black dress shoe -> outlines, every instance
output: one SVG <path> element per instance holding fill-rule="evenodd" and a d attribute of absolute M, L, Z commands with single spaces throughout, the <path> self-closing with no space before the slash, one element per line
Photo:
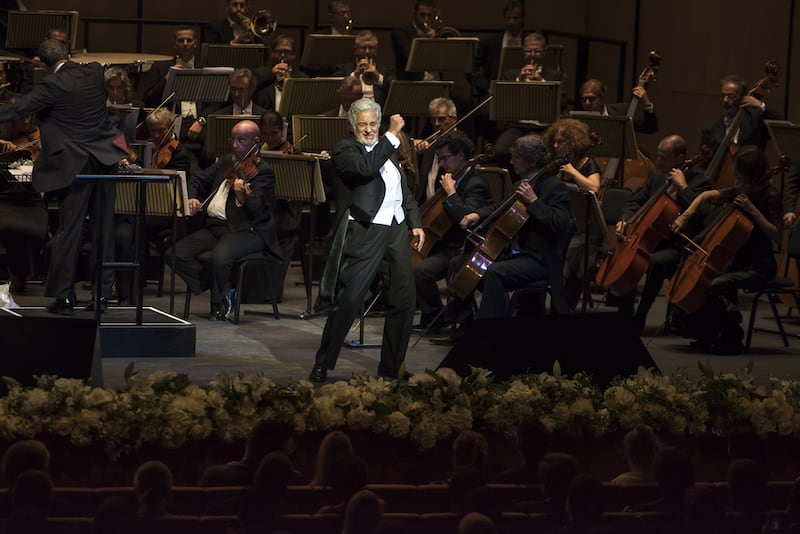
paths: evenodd
<path fill-rule="evenodd" d="M 67 298 L 56 298 L 51 304 L 46 307 L 47 311 L 54 314 L 65 316 L 70 316 L 74 314 L 73 305 L 72 301 Z"/>
<path fill-rule="evenodd" d="M 309 375 L 309 379 L 311 382 L 320 383 L 327 381 L 327 369 L 323 367 L 319 366 L 315 366 L 312 370 Z"/>
<path fill-rule="evenodd" d="M 458 337 L 451 335 L 446 336 L 430 338 L 429 342 L 435 345 L 446 346 L 455 346 L 458 341 Z"/>
<path fill-rule="evenodd" d="M 106 312 L 108 307 L 108 303 L 107 298 L 101 296 L 100 301 L 100 313 Z M 86 311 L 95 311 L 95 301 L 93 298 L 85 308 Z"/>

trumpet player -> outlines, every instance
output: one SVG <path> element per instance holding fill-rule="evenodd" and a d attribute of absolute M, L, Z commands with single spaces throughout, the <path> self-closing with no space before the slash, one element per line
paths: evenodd
<path fill-rule="evenodd" d="M 413 18 L 411 22 L 405 26 L 393 28 L 391 32 L 391 38 L 397 72 L 398 79 L 405 80 L 420 81 L 424 79 L 424 73 L 408 72 L 405 69 L 410 53 L 412 43 L 415 38 L 430 38 L 435 37 L 434 21 L 436 13 L 436 6 L 433 0 L 417 0 L 414 5 Z"/>
<path fill-rule="evenodd" d="M 309 76 L 296 66 L 296 50 L 294 38 L 282 34 L 276 36 L 270 49 L 270 66 L 262 67 L 254 71 L 256 78 L 257 86 L 253 101 L 258 105 L 269 110 L 277 110 L 280 104 L 284 81 L 289 78 L 305 78 Z"/>
<path fill-rule="evenodd" d="M 351 34 L 353 21 L 352 16 L 352 11 L 348 1 L 338 0 L 329 0 L 328 5 L 329 27 L 323 28 L 319 28 L 315 33 L 335 35 L 347 35 Z"/>
<path fill-rule="evenodd" d="M 201 28 L 201 43 L 230 44 L 260 43 L 260 37 L 254 35 L 249 29 L 248 4 L 247 0 L 226 0 L 227 14 L 225 18 L 208 22 Z"/>
<path fill-rule="evenodd" d="M 382 106 L 385 102 L 385 98 L 391 83 L 396 77 L 394 68 L 389 65 L 378 64 L 376 60 L 379 46 L 377 35 L 372 30 L 362 30 L 356 36 L 354 46 L 354 61 L 346 64 L 338 65 L 333 74 L 334 77 L 344 77 L 350 75 L 359 77 L 362 83 L 363 97 L 374 100 Z"/>

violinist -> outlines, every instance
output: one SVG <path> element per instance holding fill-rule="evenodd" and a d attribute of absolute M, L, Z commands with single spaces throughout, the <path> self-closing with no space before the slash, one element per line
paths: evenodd
<path fill-rule="evenodd" d="M 302 215 L 302 202 L 295 200 L 276 199 L 274 214 L 277 236 L 284 260 L 281 269 L 276 269 L 272 271 L 277 278 L 277 283 L 269 287 L 278 287 L 282 291 L 289 265 L 295 247 L 299 237 L 299 231 Z M 261 116 L 260 123 L 261 138 L 264 142 L 261 147 L 261 152 L 271 152 L 285 154 L 295 154 L 295 149 L 291 142 L 285 139 L 287 128 L 286 122 L 278 111 L 268 110 Z M 279 303 L 282 299 L 282 293 L 271 297 L 275 297 Z"/>
<path fill-rule="evenodd" d="M 435 318 L 440 315 L 443 306 L 437 282 L 446 277 L 451 259 L 458 254 L 466 236 L 465 230 L 459 227 L 459 223 L 466 214 L 482 209 L 491 202 L 491 193 L 487 184 L 478 172 L 468 164 L 474 153 L 474 145 L 464 132 L 454 130 L 440 137 L 434 145 L 440 165 L 444 172 L 439 182 L 444 191 L 440 205 L 431 208 L 443 210 L 453 223 L 449 230 L 445 232 L 433 246 L 428 254 L 414 266 L 414 276 L 418 303 L 421 309 L 421 319 L 419 325 L 414 327 L 419 333 L 427 330 Z M 428 232 L 428 239 L 432 239 L 432 232 Z"/>
<path fill-rule="evenodd" d="M 526 206 L 527 219 L 501 255 L 487 269 L 477 288 L 483 292 L 476 317 L 480 319 L 510 317 L 511 313 L 508 292 L 524 287 L 539 281 L 546 281 L 550 284 L 551 310 L 555 313 L 567 313 L 568 309 L 563 283 L 563 270 L 567 245 L 574 228 L 566 185 L 556 176 L 542 171 L 548 160 L 548 153 L 542 137 L 537 134 L 528 134 L 515 140 L 511 147 L 512 163 L 518 176 L 523 177 L 515 183 L 517 196 Z M 468 328 L 470 317 L 465 311 L 471 299 L 453 299 L 450 317 L 459 325 L 449 337 L 431 339 L 434 344 L 453 345 Z M 491 205 L 466 215 L 460 223 L 462 229 L 472 228 L 495 211 L 496 205 Z"/>
<path fill-rule="evenodd" d="M 738 309 L 738 290 L 760 284 L 775 277 L 777 269 L 777 262 L 773 250 L 773 243 L 780 239 L 781 221 L 781 203 L 780 194 L 767 180 L 767 162 L 765 154 L 758 146 L 749 145 L 741 148 L 735 156 L 733 161 L 736 178 L 736 186 L 720 190 L 712 189 L 700 193 L 674 222 L 672 226 L 674 232 L 683 231 L 692 217 L 705 203 L 714 202 L 732 203 L 734 207 L 744 213 L 753 223 L 752 231 L 723 272 L 711 281 L 708 300 L 701 309 L 687 318 L 685 322 L 689 329 L 683 334 L 696 339 L 691 345 L 700 351 L 718 354 L 740 354 L 743 350 L 743 330 L 741 326 L 742 315 Z"/>
<path fill-rule="evenodd" d="M 281 261 L 282 257 L 278 243 L 274 216 L 275 202 L 275 174 L 260 157 L 258 149 L 260 144 L 259 127 L 254 121 L 244 120 L 235 124 L 231 131 L 232 143 L 232 154 L 224 155 L 212 166 L 191 176 L 187 186 L 190 214 L 205 213 L 205 220 L 201 228 L 180 240 L 166 254 L 168 264 L 174 255 L 176 272 L 196 295 L 210 288 L 211 321 L 226 321 L 230 316 L 232 305 L 231 272 L 233 265 L 239 258 L 262 251 L 276 261 Z M 211 250 L 213 260 L 207 265 L 201 262 L 197 256 Z"/>
<path fill-rule="evenodd" d="M 437 158 L 437 151 L 428 140 L 432 137 L 437 137 L 447 131 L 452 129 L 459 119 L 455 103 L 450 98 L 438 97 L 431 100 L 428 105 L 429 119 L 434 132 L 427 139 L 414 139 L 413 143 L 418 158 L 419 176 L 422 181 L 415 190 L 415 194 L 420 204 L 434 195 L 440 184 L 441 166 Z"/>
<path fill-rule="evenodd" d="M 161 107 L 155 110 L 148 115 L 145 121 L 149 136 L 149 141 L 153 143 L 154 149 L 152 167 L 162 169 L 169 169 L 189 172 L 191 163 L 189 152 L 178 140 L 174 132 L 175 116 L 169 109 Z M 119 261 L 130 261 L 134 260 L 135 217 L 127 215 L 117 215 L 114 234 L 115 244 L 115 258 Z M 137 304 L 130 299 L 137 294 L 133 289 L 133 273 L 129 270 L 119 270 L 116 275 L 116 288 L 119 306 Z M 172 223 L 171 217 L 145 216 L 146 235 L 139 237 L 147 242 L 147 236 L 157 236 L 161 232 L 170 228 Z M 150 249 L 146 246 L 145 251 Z"/>
<path fill-rule="evenodd" d="M 628 235 L 628 223 L 637 212 L 655 195 L 660 195 L 663 191 L 675 201 L 681 211 L 685 211 L 697 195 L 712 188 L 704 174 L 705 168 L 702 162 L 691 162 L 690 166 L 686 165 L 687 144 L 684 138 L 678 135 L 669 135 L 661 140 L 657 147 L 656 170 L 650 175 L 646 184 L 629 199 L 616 226 L 616 232 L 618 236 Z M 636 333 L 641 333 L 644 327 L 647 315 L 666 280 L 674 274 L 681 260 L 686 244 L 682 238 L 675 236 L 670 239 L 664 239 L 650 256 L 650 261 L 638 306 L 633 314 L 635 291 L 629 295 L 620 298 L 619 305 L 622 312 L 633 315 Z M 702 229 L 703 219 L 700 212 L 697 217 L 693 217 L 684 230 L 687 235 L 694 236 Z M 612 303 L 613 295 L 608 295 L 607 303 Z M 665 191 L 664 184 L 669 184 Z"/>

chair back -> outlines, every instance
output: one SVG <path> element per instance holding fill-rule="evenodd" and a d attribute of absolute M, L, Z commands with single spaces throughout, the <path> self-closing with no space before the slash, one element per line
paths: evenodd
<path fill-rule="evenodd" d="M 510 176 L 507 170 L 501 167 L 489 166 L 478 166 L 475 170 L 480 174 L 489 187 L 491 192 L 493 202 L 497 203 L 501 202 L 510 196 L 513 191 Z"/>
<path fill-rule="evenodd" d="M 616 224 L 619 220 L 624 210 L 626 204 L 633 194 L 632 190 L 625 188 L 608 188 L 604 193 L 601 204 L 601 210 L 606 224 L 611 226 Z"/>

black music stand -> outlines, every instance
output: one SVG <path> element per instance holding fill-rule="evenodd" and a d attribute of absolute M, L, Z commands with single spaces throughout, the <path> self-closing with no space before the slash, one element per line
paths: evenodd
<path fill-rule="evenodd" d="M 263 66 L 266 47 L 262 44 L 235 44 L 204 43 L 201 45 L 200 60 L 200 64 L 209 67 L 221 66 L 226 67 L 231 67 L 235 69 L 246 67 L 251 69 Z"/>
<path fill-rule="evenodd" d="M 146 229 L 145 216 L 169 217 L 171 221 L 171 245 L 177 242 L 177 217 L 188 217 L 188 195 L 186 175 L 185 171 L 143 168 L 141 173 L 133 176 L 147 176 L 149 181 L 136 183 L 132 180 L 121 180 L 116 185 L 115 214 L 134 215 L 137 222 L 134 262 L 142 265 L 144 248 L 146 244 L 141 237 Z M 135 271 L 134 286 L 138 293 L 139 300 L 136 306 L 141 306 L 143 295 L 144 279 L 141 268 Z M 173 254 L 170 277 L 170 314 L 174 314 L 175 267 Z M 166 176 L 168 180 L 154 179 L 153 177 Z M 145 190 L 144 185 L 149 185 L 149 190 Z"/>
<path fill-rule="evenodd" d="M 346 117 L 333 117 L 313 115 L 297 114 L 292 116 L 292 129 L 295 140 L 304 139 L 299 143 L 302 147 L 302 152 L 320 153 L 330 151 L 334 145 L 352 131 L 349 121 Z"/>
<path fill-rule="evenodd" d="M 800 164 L 800 123 L 792 123 L 791 121 L 773 120 L 765 120 L 764 122 L 768 129 L 771 137 L 779 154 L 788 156 L 791 160 L 793 166 Z"/>
<path fill-rule="evenodd" d="M 583 238 L 583 271 L 582 312 L 586 311 L 587 304 L 591 301 L 591 289 L 589 271 L 589 259 L 590 243 L 597 242 L 602 242 L 606 240 L 608 231 L 597 196 L 593 192 L 578 187 L 574 184 L 568 183 L 567 186 L 570 198 L 570 203 L 573 217 L 576 226 Z"/>
<path fill-rule="evenodd" d="M 595 112 L 578 112 L 572 111 L 570 116 L 584 122 L 592 132 L 596 132 L 600 137 L 600 142 L 589 153 L 594 157 L 602 157 L 636 159 L 638 155 L 638 147 L 632 118 L 622 115 L 603 116 Z M 618 187 L 622 187 L 622 180 L 624 168 L 623 164 L 617 164 L 613 174 L 604 173 L 603 183 L 608 185 L 610 180 L 615 179 Z"/>
<path fill-rule="evenodd" d="M 280 105 L 278 111 L 282 117 L 289 117 L 299 113 L 308 114 L 323 114 L 334 108 L 338 109 L 339 105 L 337 91 L 341 84 L 343 77 L 321 77 L 319 78 L 286 78 L 284 83 Z"/>
<path fill-rule="evenodd" d="M 507 121 L 535 120 L 544 123 L 552 123 L 559 117 L 561 105 L 561 83 L 556 81 L 529 82 L 501 81 L 492 80 L 490 84 L 490 93 L 495 96 L 490 103 L 490 120 L 502 122 Z"/>
<path fill-rule="evenodd" d="M 24 11 L 11 9 L 8 13 L 8 28 L 6 38 L 5 47 L 13 49 L 37 49 L 46 37 L 51 28 L 60 28 L 66 31 L 70 50 L 74 50 L 76 46 L 79 18 L 79 11 L 29 10 Z"/>
<path fill-rule="evenodd" d="M 415 37 L 412 42 L 408 59 L 405 67 L 407 72 L 433 72 L 456 71 L 467 73 L 472 72 L 474 54 L 479 41 L 478 37 L 428 38 Z"/>
<path fill-rule="evenodd" d="M 198 69 L 185 69 L 172 67 L 163 92 L 162 99 L 165 99 L 175 91 L 174 102 L 188 101 L 201 102 L 225 102 L 228 98 L 230 89 L 229 78 L 234 69 L 230 67 L 209 67 Z"/>
<path fill-rule="evenodd" d="M 449 98 L 454 81 L 450 80 L 436 81 L 417 81 L 393 80 L 390 86 L 383 109 L 383 114 L 387 116 L 398 113 L 404 117 L 428 117 L 428 105 L 432 99 L 442 97 Z"/>
<path fill-rule="evenodd" d="M 262 156 L 275 173 L 276 179 L 276 197 L 280 199 L 306 202 L 310 203 L 309 228 L 310 237 L 309 242 L 307 266 L 304 278 L 308 280 L 306 284 L 307 308 L 298 318 L 306 319 L 311 317 L 313 311 L 311 278 L 313 273 L 312 266 L 313 252 L 312 248 L 315 223 L 314 218 L 314 204 L 324 203 L 326 199 L 319 163 L 319 158 L 315 156 L 282 154 L 272 151 L 262 151 Z"/>
<path fill-rule="evenodd" d="M 243 120 L 250 120 L 259 125 L 260 116 L 256 115 L 233 115 L 211 114 L 207 116 L 206 135 L 204 146 L 205 154 L 211 158 L 215 158 L 231 151 L 231 130 L 237 123 Z"/>
<path fill-rule="evenodd" d="M 300 67 L 328 67 L 340 64 L 348 63 L 354 59 L 354 53 L 355 35 L 307 34 L 300 62 Z"/>

